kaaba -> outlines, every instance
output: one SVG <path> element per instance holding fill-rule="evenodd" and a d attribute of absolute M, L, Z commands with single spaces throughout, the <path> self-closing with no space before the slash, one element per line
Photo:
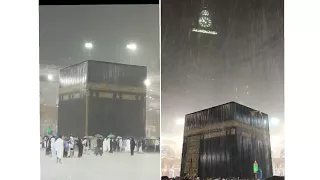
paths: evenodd
<path fill-rule="evenodd" d="M 58 133 L 67 136 L 71 134 L 78 137 L 91 136 L 98 134 L 106 136 L 111 133 L 120 136 L 145 137 L 146 133 L 146 89 L 144 82 L 147 77 L 147 68 L 143 66 L 130 65 L 98 61 L 88 60 L 81 63 L 70 66 L 60 70 L 59 106 L 58 107 Z"/>
<path fill-rule="evenodd" d="M 263 178 L 272 176 L 272 166 L 269 127 L 268 115 L 235 102 L 231 102 L 214 107 L 185 115 L 184 139 L 183 144 L 181 171 L 181 177 L 188 176 L 197 176 L 201 179 L 214 178 L 230 178 L 251 179 L 255 178 L 253 167 L 255 162 L 262 171 Z"/>

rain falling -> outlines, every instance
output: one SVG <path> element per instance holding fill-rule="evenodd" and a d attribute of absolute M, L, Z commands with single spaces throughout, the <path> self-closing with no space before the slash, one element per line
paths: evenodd
<path fill-rule="evenodd" d="M 162 136 L 175 137 L 174 141 L 163 145 L 174 150 L 175 163 L 162 163 L 162 169 L 163 175 L 172 176 L 179 176 L 184 126 L 180 121 L 187 114 L 230 102 L 235 102 L 249 107 L 261 112 L 268 114 L 273 164 L 273 174 L 284 175 L 283 167 L 284 159 L 283 155 L 284 147 L 284 51 L 284 2 L 268 0 L 228 0 L 224 1 L 216 0 L 211 1 L 207 0 L 196 1 L 194 0 L 178 1 L 162 0 L 161 35 L 161 91 L 162 95 L 161 108 L 161 124 Z M 273 163 L 282 159 L 277 165 Z"/>

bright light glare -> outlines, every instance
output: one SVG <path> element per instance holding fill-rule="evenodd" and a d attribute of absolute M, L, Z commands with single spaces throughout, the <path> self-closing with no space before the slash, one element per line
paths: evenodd
<path fill-rule="evenodd" d="M 278 125 L 280 120 L 277 118 L 274 117 L 270 119 L 270 121 L 271 125 L 276 126 Z"/>
<path fill-rule="evenodd" d="M 129 44 L 125 47 L 128 49 L 134 51 L 137 49 L 137 45 L 133 43 Z"/>
<path fill-rule="evenodd" d="M 53 75 L 50 74 L 47 76 L 48 80 L 51 80 L 49 81 L 53 80 Z"/>
<path fill-rule="evenodd" d="M 180 118 L 176 120 L 176 124 L 179 125 L 184 125 L 185 120 L 183 119 L 185 118 Z"/>
<path fill-rule="evenodd" d="M 150 86 L 151 83 L 149 79 L 146 79 L 144 82 L 145 86 L 148 86 L 146 87 Z"/>
<path fill-rule="evenodd" d="M 280 136 L 271 136 L 270 140 L 271 138 L 271 144 L 275 145 L 279 145 L 281 143 L 282 139 Z"/>
<path fill-rule="evenodd" d="M 200 29 L 194 29 L 196 28 L 192 29 L 193 32 L 197 32 L 207 34 L 217 35 L 217 32 L 213 31 L 209 31 Z"/>
<path fill-rule="evenodd" d="M 85 43 L 85 48 L 90 49 L 94 48 L 93 47 L 93 44 L 91 43 Z"/>

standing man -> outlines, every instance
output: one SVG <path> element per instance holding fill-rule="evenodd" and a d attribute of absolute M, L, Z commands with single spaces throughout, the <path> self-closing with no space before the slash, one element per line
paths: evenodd
<path fill-rule="evenodd" d="M 134 138 L 132 137 L 130 141 L 130 148 L 131 156 L 135 155 L 134 154 L 135 146 L 136 146 Z"/>
<path fill-rule="evenodd" d="M 104 138 L 103 143 L 103 152 L 106 152 L 107 150 L 108 145 L 107 144 L 107 140 L 108 139 Z"/>
<path fill-rule="evenodd" d="M 51 149 L 51 143 L 49 138 L 46 138 L 45 143 L 45 154 L 49 156 L 50 154 L 51 156 L 51 151 L 50 153 Z"/>
<path fill-rule="evenodd" d="M 51 157 L 54 157 L 56 155 L 55 152 L 55 138 L 53 135 L 50 140 L 51 150 Z"/>
<path fill-rule="evenodd" d="M 62 137 L 60 134 L 57 140 L 56 140 L 54 144 L 57 158 L 57 163 L 61 163 L 62 157 L 63 157 L 64 149 L 64 140 L 63 142 Z"/>
<path fill-rule="evenodd" d="M 75 143 L 73 136 L 71 134 L 69 144 L 69 154 L 68 152 L 69 157 L 72 157 L 74 155 L 74 151 Z"/>
<path fill-rule="evenodd" d="M 138 141 L 138 151 L 141 155 L 143 152 L 143 140 L 142 139 Z"/>
<path fill-rule="evenodd" d="M 155 151 L 153 152 L 157 152 L 157 149 L 160 144 L 160 140 L 158 139 L 156 139 L 155 142 Z"/>
<path fill-rule="evenodd" d="M 109 153 L 113 153 L 114 146 L 114 142 L 112 141 L 114 141 L 111 137 L 110 142 Z"/>
<path fill-rule="evenodd" d="M 84 149 L 84 153 L 87 154 L 88 154 L 88 143 L 89 145 L 88 140 L 89 139 L 85 138 L 84 139 L 82 142 Z"/>
<path fill-rule="evenodd" d="M 103 152 L 102 148 L 103 150 L 103 142 L 102 138 L 98 137 L 100 138 L 97 138 L 97 143 L 95 151 L 95 154 L 97 157 L 98 153 L 101 157 L 103 153 Z"/>
<path fill-rule="evenodd" d="M 82 141 L 80 137 L 78 137 L 78 141 L 77 139 L 76 143 L 78 147 L 78 158 L 81 158 L 83 153 L 83 146 Z"/>
<path fill-rule="evenodd" d="M 106 143 L 106 152 L 110 151 L 111 143 L 110 141 L 112 140 L 109 138 L 107 138 Z"/>

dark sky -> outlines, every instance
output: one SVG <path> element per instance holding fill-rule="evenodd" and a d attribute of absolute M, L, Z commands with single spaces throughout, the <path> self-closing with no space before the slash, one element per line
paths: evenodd
<path fill-rule="evenodd" d="M 89 59 L 112 62 L 128 63 L 131 58 L 131 64 L 148 66 L 148 77 L 151 81 L 150 90 L 149 94 L 156 99 L 147 103 L 159 110 L 160 92 L 160 58 L 159 15 L 159 4 L 153 5 L 107 5 L 47 6 L 40 6 L 40 64 L 47 65 L 53 65 L 63 67 L 71 65 Z M 41 82 L 41 92 L 44 97 L 45 104 L 56 104 L 58 88 L 51 84 L 46 82 Z M 88 51 L 84 48 L 84 44 L 89 41 L 94 44 L 91 59 Z M 137 50 L 134 54 L 126 49 L 126 45 L 132 42 L 137 44 Z M 41 79 L 47 79 L 46 70 L 40 75 L 45 76 Z"/>
<path fill-rule="evenodd" d="M 161 44 L 162 52 L 161 56 L 162 100 L 162 131 L 174 131 L 170 122 L 179 117 L 184 117 L 185 114 L 231 101 L 236 101 L 253 108 L 268 113 L 270 117 L 277 117 L 284 120 L 284 47 L 283 0 L 210 0 L 205 1 L 195 0 L 162 0 L 161 33 Z M 192 27 L 197 21 L 200 12 L 205 7 L 212 15 L 213 30 L 217 31 L 218 35 L 209 35 L 191 32 Z"/>
<path fill-rule="evenodd" d="M 40 64 L 51 64 L 61 66 L 66 66 L 89 59 L 89 53 L 83 48 L 85 41 L 91 41 L 94 45 L 93 53 L 90 59 L 105 61 L 127 63 L 129 59 L 130 52 L 126 48 L 126 43 L 135 42 L 138 46 L 137 52 L 133 55 L 132 60 L 133 64 L 142 65 L 147 65 L 150 71 L 159 71 L 159 12 L 159 5 L 94 5 L 90 6 L 86 5 L 82 6 L 40 6 Z"/>

